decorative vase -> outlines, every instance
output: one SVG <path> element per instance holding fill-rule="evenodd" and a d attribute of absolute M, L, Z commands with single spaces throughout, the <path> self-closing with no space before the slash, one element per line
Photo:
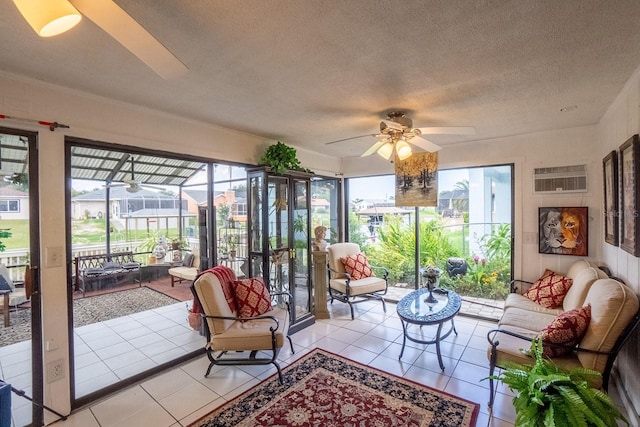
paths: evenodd
<path fill-rule="evenodd" d="M 425 301 L 427 303 L 436 303 L 437 299 L 433 295 L 433 290 L 438 286 L 439 278 L 442 274 L 442 270 L 434 266 L 428 266 L 422 269 L 421 268 L 422 277 L 426 279 L 426 286 L 429 290 L 429 294 Z"/>

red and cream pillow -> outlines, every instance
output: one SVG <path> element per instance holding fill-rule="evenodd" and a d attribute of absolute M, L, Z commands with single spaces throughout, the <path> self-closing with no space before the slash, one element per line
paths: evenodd
<path fill-rule="evenodd" d="M 549 358 L 556 357 L 571 352 L 573 348 L 579 343 L 586 331 L 591 319 L 591 305 L 589 305 L 559 314 L 549 325 L 542 330 L 540 335 L 543 345 L 543 356 Z M 563 347 L 556 346 L 548 344 L 561 344 Z"/>
<path fill-rule="evenodd" d="M 544 273 L 523 295 L 533 301 L 547 308 L 556 308 L 561 306 L 567 292 L 573 283 L 572 279 L 547 269 Z"/>
<path fill-rule="evenodd" d="M 363 253 L 358 253 L 358 254 L 347 256 L 340 259 L 344 266 L 346 272 L 350 275 L 353 280 L 358 280 L 362 278 L 370 277 L 375 276 L 370 266 L 366 257 Z"/>
<path fill-rule="evenodd" d="M 238 310 L 238 317 L 252 317 L 261 315 L 271 310 L 271 299 L 270 294 L 262 278 L 258 277 L 239 280 L 234 281 L 234 288 L 235 300 Z"/>

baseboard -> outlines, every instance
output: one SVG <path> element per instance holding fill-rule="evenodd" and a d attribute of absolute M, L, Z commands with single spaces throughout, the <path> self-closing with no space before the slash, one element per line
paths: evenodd
<path fill-rule="evenodd" d="M 612 372 L 611 378 L 613 382 L 625 411 L 625 415 L 629 422 L 631 427 L 640 427 L 640 415 L 636 410 L 628 395 L 626 389 L 622 385 L 616 368 Z"/>

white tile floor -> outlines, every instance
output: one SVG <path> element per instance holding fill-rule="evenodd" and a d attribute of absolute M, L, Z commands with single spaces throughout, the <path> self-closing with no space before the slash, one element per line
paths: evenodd
<path fill-rule="evenodd" d="M 181 302 L 163 307 L 76 328 L 74 340 L 76 372 L 76 395 L 82 396 L 175 358 L 189 353 L 202 347 L 203 337 L 191 329 L 186 322 L 186 304 Z"/>
<path fill-rule="evenodd" d="M 393 304 L 388 304 L 387 314 L 383 314 L 380 303 L 364 303 L 357 306 L 356 319 L 351 321 L 347 305 L 336 302 L 330 306 L 331 319 L 321 320 L 292 336 L 296 353 L 292 355 L 287 345 L 281 352 L 279 358 L 283 367 L 317 346 L 377 368 L 479 403 L 481 407 L 477 426 L 513 426 L 515 415 L 508 390 L 499 386 L 492 418 L 487 410 L 488 392 L 488 381 L 481 381 L 488 373 L 486 351 L 486 332 L 494 327 L 494 323 L 458 316 L 455 321 L 458 334 L 449 336 L 441 345 L 445 367 L 444 373 L 439 369 L 434 345 L 427 346 L 408 342 L 402 360 L 398 360 L 402 342 L 402 329 Z M 78 410 L 66 420 L 55 423 L 57 427 L 80 426 L 84 427 L 101 426 L 185 426 L 276 372 L 274 367 L 266 366 L 216 367 L 208 378 L 203 377 L 209 362 L 205 355 Z M 154 355 L 160 357 L 165 353 L 159 349 Z"/>

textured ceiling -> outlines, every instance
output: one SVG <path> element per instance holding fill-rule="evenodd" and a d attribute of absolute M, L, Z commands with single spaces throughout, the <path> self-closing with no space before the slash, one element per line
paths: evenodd
<path fill-rule="evenodd" d="M 640 62 L 640 3 L 636 0 L 495 1 L 329 0 L 237 0 L 232 1 L 116 0 L 120 5 L 178 57 L 190 69 L 186 75 L 174 80 L 163 80 L 87 18 L 67 34 L 47 39 L 39 38 L 24 21 L 11 0 L 0 0 L 0 70 L 87 92 L 192 118 L 337 156 L 352 156 L 362 153 L 372 141 L 363 138 L 326 146 L 325 142 L 377 132 L 379 121 L 392 109 L 408 110 L 416 126 L 475 126 L 477 136 L 429 136 L 431 140 L 441 145 L 597 123 Z M 560 113 L 562 107 L 576 105 L 576 110 Z"/>

